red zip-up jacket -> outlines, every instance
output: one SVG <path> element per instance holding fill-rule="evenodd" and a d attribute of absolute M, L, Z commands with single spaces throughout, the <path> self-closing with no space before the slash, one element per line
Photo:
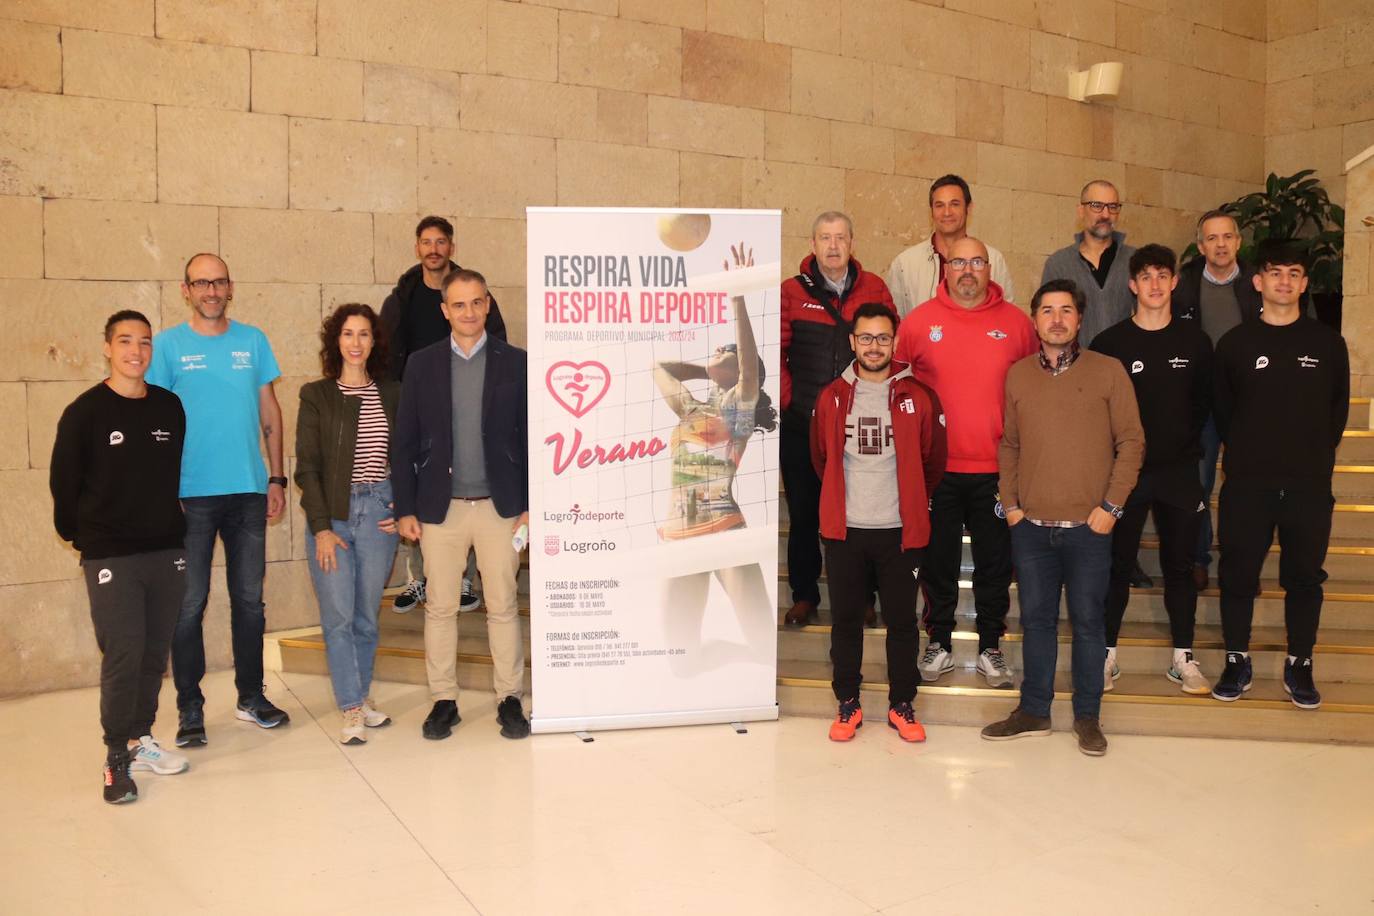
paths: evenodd
<path fill-rule="evenodd" d="M 927 546 L 930 534 L 929 499 L 944 474 L 946 458 L 946 438 L 943 412 L 936 392 L 915 379 L 908 365 L 894 361 L 889 368 L 889 400 L 897 462 L 898 505 L 902 524 L 901 548 L 905 550 Z M 856 375 L 852 364 L 817 397 L 811 431 L 812 462 L 821 481 L 820 514 L 820 535 L 835 540 L 845 540 L 847 532 L 844 460 L 846 421 L 852 409 Z"/>
<path fill-rule="evenodd" d="M 942 281 L 935 296 L 908 313 L 898 331 L 894 359 L 909 363 L 917 379 L 936 391 L 947 413 L 948 473 L 998 473 L 998 446 L 1002 436 L 1006 374 L 1014 363 L 1038 350 L 1039 342 L 1027 313 L 1003 299 L 999 285 L 989 282 L 985 303 L 967 310 L 954 301 Z"/>

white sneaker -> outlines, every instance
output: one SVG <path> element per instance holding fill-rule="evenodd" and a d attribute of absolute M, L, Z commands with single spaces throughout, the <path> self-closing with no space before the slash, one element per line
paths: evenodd
<path fill-rule="evenodd" d="M 939 642 L 930 642 L 918 663 L 918 670 L 923 681 L 930 682 L 938 680 L 941 675 L 953 669 L 954 665 L 951 653 L 944 648 Z"/>
<path fill-rule="evenodd" d="M 343 723 L 340 736 L 340 743 L 346 745 L 360 745 L 366 743 L 367 739 L 365 732 L 364 717 L 364 707 L 360 706 L 342 711 Z"/>
<path fill-rule="evenodd" d="M 1201 673 L 1200 668 L 1191 652 L 1183 652 L 1175 655 L 1172 666 L 1166 673 L 1166 677 L 1173 682 L 1181 685 L 1182 692 L 1195 695 L 1210 694 L 1211 690 L 1211 685 Z"/>
<path fill-rule="evenodd" d="M 465 576 L 462 581 L 462 588 L 459 609 L 459 613 L 467 613 L 475 611 L 481 606 L 481 599 L 474 593 L 471 580 L 470 578 Z"/>
<path fill-rule="evenodd" d="M 161 775 L 172 775 L 181 773 L 189 769 L 190 764 L 187 758 L 163 749 L 151 735 L 144 735 L 139 739 L 140 745 L 130 751 L 130 771 L 149 771 Z"/>
<path fill-rule="evenodd" d="M 1003 654 L 1000 649 L 987 649 L 979 654 L 977 661 L 977 671 L 984 676 L 989 686 L 996 688 L 1010 688 L 1013 684 L 1012 671 L 1008 665 Z"/>
<path fill-rule="evenodd" d="M 364 702 L 362 708 L 364 725 L 369 728 L 376 728 L 389 725 L 392 721 L 390 716 L 376 709 L 373 700 L 370 696 Z"/>
<path fill-rule="evenodd" d="M 1104 667 L 1104 681 L 1103 692 L 1111 692 L 1114 688 L 1114 682 L 1120 675 L 1120 670 L 1117 664 L 1115 650 L 1113 649 L 1108 649 Z"/>

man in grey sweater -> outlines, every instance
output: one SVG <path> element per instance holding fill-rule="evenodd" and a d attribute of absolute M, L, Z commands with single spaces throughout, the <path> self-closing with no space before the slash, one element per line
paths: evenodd
<path fill-rule="evenodd" d="M 1075 243 L 1053 253 L 1045 262 L 1041 284 L 1058 279 L 1070 279 L 1084 294 L 1086 301 L 1079 338 L 1081 347 L 1088 347 L 1097 333 L 1129 317 L 1134 310 L 1135 298 L 1129 287 L 1128 262 L 1135 249 L 1125 243 L 1125 234 L 1115 230 L 1122 206 L 1118 190 L 1110 181 L 1099 179 L 1090 182 L 1081 190 L 1077 213 L 1081 231 L 1075 235 Z"/>

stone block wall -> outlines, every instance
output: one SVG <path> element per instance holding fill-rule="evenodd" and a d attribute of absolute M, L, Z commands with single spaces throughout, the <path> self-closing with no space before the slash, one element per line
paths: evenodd
<path fill-rule="evenodd" d="M 931 179 L 954 170 L 974 185 L 973 231 L 1006 252 L 1021 291 L 1034 289 L 1045 255 L 1069 241 L 1079 186 L 1094 176 L 1116 181 L 1128 205 L 1121 223 L 1133 240 L 1186 245 L 1198 212 L 1255 187 L 1282 150 L 1308 162 L 1302 130 L 1318 131 L 1328 153 L 1370 122 L 1367 42 L 1344 15 L 1363 3 L 1280 0 L 1176 0 L 449 0 L 434 5 L 348 0 L 11 0 L 0 6 L 0 304 L 16 345 L 0 367 L 0 404 L 7 408 L 0 456 L 0 695 L 95 682 L 98 666 L 75 556 L 51 531 L 46 471 L 56 417 L 74 394 L 103 376 L 98 330 L 109 311 L 138 306 L 163 327 L 185 319 L 176 283 L 186 255 L 202 248 L 223 252 L 238 283 L 233 315 L 266 328 L 286 371 L 277 391 L 291 425 L 298 386 L 315 373 L 320 316 L 350 298 L 377 303 L 409 264 L 416 215 L 437 211 L 455 221 L 458 260 L 489 275 L 517 342 L 524 339 L 524 206 L 619 205 L 782 208 L 787 262 L 800 261 L 815 212 L 842 207 L 857 219 L 856 256 L 876 271 L 930 232 L 926 196 Z M 313 623 L 317 615 L 304 563 L 300 514 L 275 523 L 269 543 L 268 618 L 273 629 Z M 1084 105 L 1064 99 L 1068 72 L 1107 59 L 1126 63 L 1122 97 L 1116 105 Z M 212 664 L 228 662 L 226 598 L 217 581 L 208 620 Z M 1292 58 L 1316 62 L 1299 72 L 1275 62 L 1272 37 L 1302 41 L 1309 21 L 1324 35 Z M 1339 33 L 1345 78 L 1317 71 Z"/>

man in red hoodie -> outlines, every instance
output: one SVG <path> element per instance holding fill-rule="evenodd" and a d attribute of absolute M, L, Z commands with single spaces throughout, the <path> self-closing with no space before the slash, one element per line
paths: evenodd
<path fill-rule="evenodd" d="M 831 636 L 832 686 L 840 708 L 828 734 L 833 741 L 849 741 L 863 720 L 859 697 L 863 648 L 864 609 L 875 581 L 883 608 L 889 687 L 888 724 L 906 741 L 924 741 L 925 733 L 912 708 L 917 688 L 916 654 L 919 644 L 915 607 L 917 577 L 930 534 L 929 495 L 936 490 L 946 462 L 944 419 L 937 395 L 913 377 L 909 367 L 892 360 L 898 321 L 894 310 L 880 303 L 864 303 L 855 310 L 850 338 L 855 361 L 817 397 L 810 447 L 820 486 L 820 533 L 825 545 L 832 620 Z"/>
<path fill-rule="evenodd" d="M 826 211 L 813 221 L 812 253 L 802 261 L 799 274 L 783 283 L 781 290 L 781 406 L 780 465 L 789 511 L 788 570 L 793 603 L 784 620 L 790 625 L 804 625 L 814 618 L 820 599 L 818 581 L 821 570 L 821 554 L 818 540 L 820 483 L 812 469 L 809 442 L 811 417 L 817 394 L 849 365 L 853 357 L 849 339 L 855 308 L 867 302 L 880 303 L 895 311 L 890 293 L 881 277 L 864 270 L 852 256 L 853 222 L 844 212 Z M 868 624 L 875 622 L 870 608 Z"/>
<path fill-rule="evenodd" d="M 973 585 L 979 643 L 976 667 L 992 687 L 1012 687 L 1012 673 L 999 647 L 1005 629 L 1012 569 L 1010 535 L 998 494 L 998 446 L 1002 433 L 1005 376 L 1011 365 L 1036 350 L 1037 339 L 1028 315 L 1003 299 L 1001 287 L 990 281 L 990 261 L 986 245 L 970 236 L 950 245 L 945 280 L 938 285 L 936 297 L 916 307 L 903 321 L 897 338 L 896 359 L 909 363 L 916 378 L 936 391 L 945 407 L 948 424 L 948 459 L 940 486 L 934 491 L 931 507 L 931 536 L 921 580 L 927 603 L 926 624 L 930 640 L 918 666 L 923 680 L 934 681 L 954 667 L 952 646 L 964 528 L 969 530 L 974 564 Z"/>

